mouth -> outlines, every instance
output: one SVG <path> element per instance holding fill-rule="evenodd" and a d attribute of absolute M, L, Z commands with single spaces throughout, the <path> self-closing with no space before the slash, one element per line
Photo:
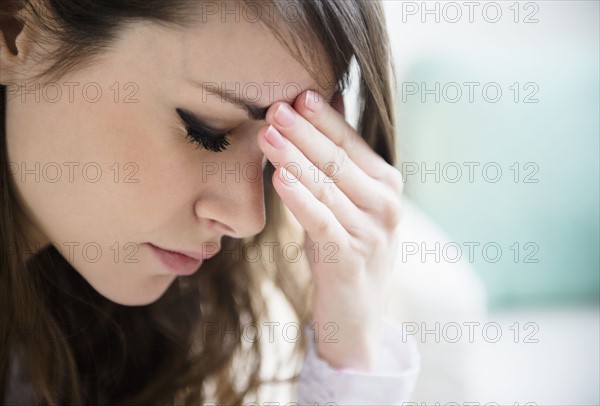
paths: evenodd
<path fill-rule="evenodd" d="M 216 255 L 217 252 L 203 253 L 184 251 L 176 251 L 162 248 L 150 243 L 147 243 L 154 255 L 167 271 L 179 276 L 188 276 L 197 272 L 204 260 Z"/>

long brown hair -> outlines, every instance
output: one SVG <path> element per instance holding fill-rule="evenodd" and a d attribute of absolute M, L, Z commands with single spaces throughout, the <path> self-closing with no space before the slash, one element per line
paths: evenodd
<path fill-rule="evenodd" d="M 52 245 L 35 251 L 24 234 L 25 215 L 10 172 L 6 146 L 6 86 L 0 86 L 0 239 L 0 399 L 4 398 L 9 368 L 16 354 L 21 358 L 39 401 L 52 404 L 172 404 L 200 404 L 210 399 L 223 404 L 243 403 L 261 386 L 261 347 L 258 341 L 244 342 L 240 335 L 224 341 L 221 334 L 206 334 L 202 326 L 212 325 L 228 331 L 239 331 L 242 325 L 268 319 L 267 301 L 261 292 L 261 284 L 268 279 L 284 294 L 302 326 L 310 319 L 310 275 L 306 262 L 291 263 L 275 251 L 274 261 L 249 262 L 230 254 L 241 246 L 276 241 L 302 243 L 302 230 L 294 226 L 270 182 L 273 167 L 268 164 L 264 176 L 267 222 L 264 230 L 252 238 L 241 240 L 223 237 L 221 254 L 204 263 L 202 271 L 192 277 L 176 280 L 159 300 L 147 306 L 122 306 L 108 300 L 95 291 Z M 393 107 L 390 82 L 392 69 L 382 7 L 377 1 L 282 0 L 271 3 L 280 17 L 292 6 L 295 12 L 294 20 L 263 21 L 288 48 L 291 53 L 318 77 L 318 62 L 311 59 L 316 43 L 323 47 L 340 91 L 347 86 L 350 63 L 354 58 L 359 69 L 361 102 L 357 130 L 375 151 L 391 164 L 395 163 Z M 41 0 L 4 2 L 1 23 L 26 17 L 20 24 L 35 26 L 43 34 L 40 42 L 57 47 L 42 57 L 47 69 L 38 76 L 54 79 L 87 63 L 110 45 L 123 25 L 141 18 L 163 23 L 184 25 L 194 21 L 200 2 L 167 0 Z M 303 358 L 306 344 L 303 338 L 296 347 L 295 360 Z M 289 377 L 273 377 L 274 381 L 295 379 L 297 375 Z M 27 251 L 36 253 L 27 259 Z"/>

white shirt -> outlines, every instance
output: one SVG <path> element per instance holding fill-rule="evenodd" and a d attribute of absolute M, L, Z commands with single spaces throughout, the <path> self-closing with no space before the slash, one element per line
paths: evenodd
<path fill-rule="evenodd" d="M 401 327 L 392 319 L 385 315 L 383 341 L 377 355 L 375 366 L 372 371 L 366 372 L 349 369 L 337 369 L 333 368 L 316 354 L 312 329 L 306 326 L 305 331 L 308 343 L 308 353 L 301 371 L 297 387 L 299 405 L 358 405 L 401 405 L 409 399 L 415 385 L 420 369 L 420 355 L 417 348 L 417 344 L 412 334 L 403 340 Z"/>

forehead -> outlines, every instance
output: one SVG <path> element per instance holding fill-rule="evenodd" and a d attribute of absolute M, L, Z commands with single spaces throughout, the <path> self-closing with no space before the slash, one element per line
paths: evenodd
<path fill-rule="evenodd" d="M 293 101 L 298 94 L 307 89 L 319 91 L 326 96 L 330 96 L 332 92 L 331 84 L 335 81 L 330 67 L 327 63 L 318 67 L 319 77 L 315 79 L 263 22 L 254 22 L 232 17 L 223 21 L 219 15 L 185 27 L 163 27 L 155 25 L 147 25 L 141 29 L 143 33 L 138 38 L 144 43 L 143 48 L 151 50 L 155 68 L 164 72 L 170 80 L 184 81 L 192 85 L 206 85 L 201 91 L 209 92 L 216 87 L 221 91 L 235 93 L 252 102 L 263 106 L 267 106 L 277 101 Z M 321 55 L 320 46 L 314 46 L 316 52 Z"/>

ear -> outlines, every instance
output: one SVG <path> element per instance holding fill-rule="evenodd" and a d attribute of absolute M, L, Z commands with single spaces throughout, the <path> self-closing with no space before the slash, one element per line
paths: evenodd
<path fill-rule="evenodd" d="M 334 94 L 334 95 L 331 102 L 331 106 L 343 116 L 345 117 L 345 108 L 343 96 L 339 91 Z"/>
<path fill-rule="evenodd" d="M 26 23 L 24 9 L 18 10 L 7 8 L 3 5 L 0 11 L 0 84 L 7 85 L 12 83 L 23 77 L 23 75 L 27 70 L 26 64 L 29 63 L 32 48 L 35 41 L 32 28 L 30 23 Z"/>

